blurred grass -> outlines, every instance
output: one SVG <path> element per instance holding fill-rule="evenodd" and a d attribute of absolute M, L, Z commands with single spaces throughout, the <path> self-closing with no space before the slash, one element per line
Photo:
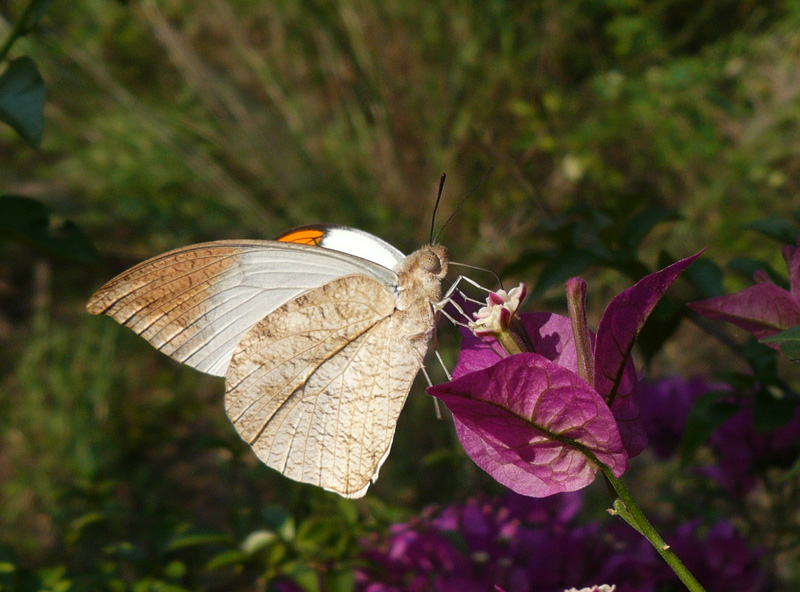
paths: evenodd
<path fill-rule="evenodd" d="M 31 565 L 64 555 L 79 569 L 113 541 L 129 541 L 151 558 L 181 523 L 201 525 L 240 538 L 260 525 L 259 508 L 277 501 L 307 516 L 309 489 L 290 484 L 255 462 L 223 415 L 221 382 L 176 365 L 106 319 L 88 318 L 82 306 L 92 291 L 115 273 L 158 252 L 200 240 L 270 237 L 294 225 L 319 221 L 356 225 L 410 251 L 426 239 L 439 173 L 448 172 L 444 212 L 469 192 L 491 165 L 498 168 L 455 216 L 441 238 L 458 260 L 502 270 L 528 251 L 554 246 L 547 230 L 573 206 L 577 242 L 595 231 L 586 210 L 619 222 L 650 203 L 679 210 L 685 221 L 661 226 L 643 243 L 643 258 L 652 263 L 662 249 L 680 257 L 708 245 L 710 257 L 723 261 L 741 252 L 776 262 L 777 249 L 739 226 L 760 217 L 788 217 L 800 206 L 800 8 L 793 2 L 594 0 L 384 2 L 295 0 L 182 2 L 78 0 L 54 4 L 36 35 L 16 49 L 34 57 L 48 85 L 43 151 L 35 154 L 7 130 L 0 130 L 0 191 L 34 197 L 79 223 L 107 258 L 106 268 L 93 270 L 46 260 L 18 245 L 0 244 L 0 414 L 0 545 L 24 556 Z M 417 389 L 403 415 L 392 454 L 375 489 L 375 497 L 408 509 L 465 495 L 489 482 L 463 458 L 446 423 L 434 422 L 430 403 Z M 616 273 L 597 273 L 596 306 L 626 280 Z M 0 37 L 23 2 L 0 2 Z M 454 338 L 446 330 L 440 339 L 446 353 Z M 368 516 L 372 501 L 356 505 Z"/>

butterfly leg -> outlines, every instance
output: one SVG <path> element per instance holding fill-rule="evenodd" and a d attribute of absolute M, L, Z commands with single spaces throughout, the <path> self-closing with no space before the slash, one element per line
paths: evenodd
<path fill-rule="evenodd" d="M 450 301 L 451 295 L 455 292 L 462 296 L 466 300 L 478 304 L 483 304 L 482 302 L 472 299 L 467 296 L 458 288 L 459 284 L 463 281 L 487 293 L 493 292 L 489 289 L 488 289 L 466 276 L 460 275 L 453 282 L 443 297 L 441 302 L 445 302 Z"/>
<path fill-rule="evenodd" d="M 454 293 L 459 295 L 464 301 L 483 306 L 484 303 L 471 298 L 458 288 L 459 282 L 464 281 L 486 292 L 491 292 L 488 289 L 478 284 L 466 276 L 459 276 L 450 287 L 439 302 L 432 305 L 435 314 L 442 314 L 453 324 L 457 326 L 468 327 L 472 319 L 462 308 L 458 302 L 453 297 Z M 449 313 L 444 309 L 448 304 L 452 305 L 460 315 L 466 322 L 457 320 Z"/>
<path fill-rule="evenodd" d="M 438 421 L 442 419 L 441 407 L 440 409 L 439 400 L 435 397 L 433 397 L 434 406 L 435 410 L 435 416 Z M 424 365 L 421 368 L 422 372 L 429 387 L 434 385 L 433 384 L 430 377 Z M 448 380 L 450 379 L 446 369 L 445 370 L 448 376 Z M 438 358 L 438 351 L 435 350 L 437 354 Z"/>

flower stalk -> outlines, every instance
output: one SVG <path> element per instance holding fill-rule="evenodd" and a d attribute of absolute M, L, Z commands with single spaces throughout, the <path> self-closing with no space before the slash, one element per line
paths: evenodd
<path fill-rule="evenodd" d="M 636 503 L 629 491 L 621 479 L 615 477 L 606 465 L 598 462 L 598 466 L 614 489 L 618 497 L 614 502 L 614 512 L 647 539 L 654 548 L 684 584 L 690 592 L 705 592 L 705 588 L 697 580 L 673 551 L 660 536 Z"/>
<path fill-rule="evenodd" d="M 585 302 L 587 290 L 587 285 L 585 281 L 578 277 L 570 279 L 567 283 L 567 301 L 573 336 L 577 351 L 578 373 L 589 385 L 594 386 L 595 378 L 595 371 L 590 332 L 586 317 Z"/>
<path fill-rule="evenodd" d="M 656 531 L 634 499 L 621 478 L 615 477 L 610 468 L 599 460 L 592 451 L 574 441 L 572 445 L 587 457 L 600 469 L 617 496 L 613 503 L 613 514 L 617 515 L 648 540 L 656 551 L 684 584 L 690 592 L 706 592 L 704 588 L 670 547 Z"/>

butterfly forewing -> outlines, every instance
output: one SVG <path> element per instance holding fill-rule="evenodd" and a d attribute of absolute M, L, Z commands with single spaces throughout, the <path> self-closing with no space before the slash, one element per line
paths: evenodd
<path fill-rule="evenodd" d="M 111 280 L 90 299 L 86 309 L 93 314 L 106 314 L 137 332 L 164 353 L 201 371 L 220 376 L 225 375 L 233 351 L 250 328 L 277 307 L 303 293 L 344 275 L 357 273 L 370 275 L 389 287 L 398 281 L 394 272 L 372 262 L 329 250 L 303 245 L 264 241 L 218 241 L 178 249 L 146 261 Z"/>
<path fill-rule="evenodd" d="M 361 497 L 374 479 L 391 445 L 397 420 L 411 385 L 421 365 L 428 339 L 410 339 L 404 330 L 397 331 L 396 298 L 380 283 L 366 276 L 351 276 L 335 280 L 303 295 L 277 309 L 250 330 L 234 353 L 227 375 L 226 409 L 237 430 L 266 464 L 299 481 L 315 484 L 349 497 Z"/>

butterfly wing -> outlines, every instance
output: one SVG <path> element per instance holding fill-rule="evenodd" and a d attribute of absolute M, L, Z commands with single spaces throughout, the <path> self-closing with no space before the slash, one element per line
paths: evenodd
<path fill-rule="evenodd" d="M 367 259 L 385 267 L 394 270 L 405 260 L 405 255 L 393 246 L 380 238 L 359 229 L 331 224 L 313 224 L 295 228 L 280 235 L 275 240 L 320 246 L 328 249 L 332 249 Z"/>
<path fill-rule="evenodd" d="M 164 353 L 203 372 L 223 377 L 237 345 L 250 328 L 279 306 L 303 293 L 344 275 L 364 274 L 373 278 L 385 291 L 396 284 L 397 276 L 393 271 L 370 261 L 331 250 L 306 245 L 272 241 L 220 241 L 194 245 L 172 251 L 146 261 L 114 278 L 93 295 L 86 308 L 91 314 L 106 314 L 135 331 Z"/>
<path fill-rule="evenodd" d="M 236 429 L 264 463 L 293 479 L 318 485 L 348 497 L 361 497 L 375 478 L 389 451 L 399 415 L 427 348 L 427 339 L 409 339 L 394 313 L 396 297 L 376 280 L 361 275 L 341 278 L 313 290 L 281 306 L 249 330 L 234 353 L 226 378 L 226 410 Z"/>

